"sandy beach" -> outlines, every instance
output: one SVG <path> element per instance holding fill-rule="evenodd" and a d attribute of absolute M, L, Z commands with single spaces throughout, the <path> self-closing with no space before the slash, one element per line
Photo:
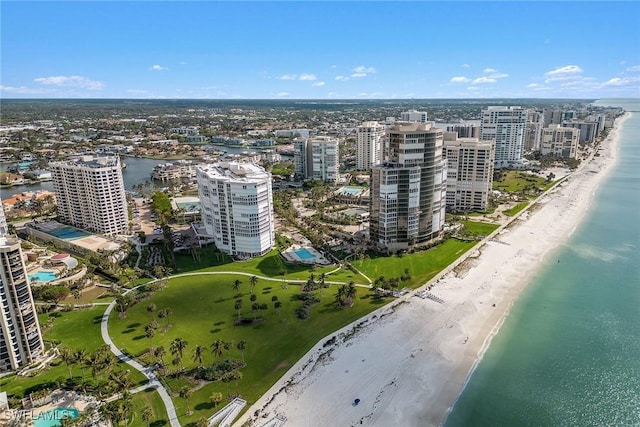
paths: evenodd
<path fill-rule="evenodd" d="M 325 340 L 318 344 L 257 402 L 246 413 L 235 425 L 240 425 L 248 418 L 258 413 L 260 426 L 277 414 L 287 418 L 286 426 L 439 426 L 459 394 L 473 369 L 502 323 L 514 301 L 545 262 L 555 262 L 553 255 L 577 226 L 587 210 L 597 187 L 616 161 L 618 127 L 629 115 L 618 118 L 607 140 L 601 144 L 598 156 L 583 164 L 564 181 L 538 200 L 531 208 L 472 251 L 464 261 L 432 282 L 432 293 L 445 303 L 408 295 L 357 322 L 333 334 L 337 338 L 335 344 L 324 346 Z M 357 406 L 353 404 L 356 397 L 361 400 Z"/>

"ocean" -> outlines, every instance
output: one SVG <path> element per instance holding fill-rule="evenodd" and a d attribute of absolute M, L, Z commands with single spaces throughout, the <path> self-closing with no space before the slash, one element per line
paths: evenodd
<path fill-rule="evenodd" d="M 640 426 L 640 100 L 600 100 L 595 105 L 619 106 L 633 112 L 621 129 L 617 163 L 596 191 L 590 209 L 567 241 L 552 255 L 513 305 L 504 323 L 473 373 L 444 424 L 448 427 L 475 426 Z"/>

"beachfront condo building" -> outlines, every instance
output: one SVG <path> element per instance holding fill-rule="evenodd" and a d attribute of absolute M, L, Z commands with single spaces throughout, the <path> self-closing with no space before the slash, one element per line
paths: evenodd
<path fill-rule="evenodd" d="M 562 127 L 556 124 L 557 125 L 551 125 L 547 128 L 543 129 L 541 141 L 541 155 L 547 155 L 563 158 L 576 158 L 580 134 L 580 129 L 567 127 Z"/>
<path fill-rule="evenodd" d="M 217 248 L 228 255 L 242 259 L 266 255 L 275 245 L 275 235 L 271 175 L 265 169 L 252 163 L 222 162 L 213 164 L 197 166 L 197 177 L 202 219 L 208 236 L 212 238 Z"/>
<path fill-rule="evenodd" d="M 7 223 L 3 205 L 0 202 L 0 236 L 7 234 L 8 234 L 8 225 Z"/>
<path fill-rule="evenodd" d="M 93 232 L 112 236 L 127 233 L 129 224 L 127 203 L 119 156 L 98 157 L 83 156 L 69 161 L 50 163 L 58 208 L 58 219 L 62 222 Z"/>
<path fill-rule="evenodd" d="M 0 236 L 0 372 L 15 370 L 34 361 L 44 354 L 44 346 L 36 310 L 28 278 L 19 239 L 6 236 Z"/>
<path fill-rule="evenodd" d="M 395 123 L 387 131 L 382 163 L 373 167 L 371 176 L 370 221 L 370 241 L 380 249 L 389 251 L 403 249 L 440 237 L 444 225 L 446 204 L 446 166 L 443 157 L 443 131 L 424 123 Z"/>
<path fill-rule="evenodd" d="M 515 166 L 519 166 L 522 162 L 526 132 L 527 116 L 527 110 L 521 107 L 515 106 L 489 106 L 487 109 L 482 111 L 481 130 L 481 140 L 495 141 L 496 145 L 495 152 L 495 168 L 501 168 Z"/>
<path fill-rule="evenodd" d="M 599 124 L 598 122 L 578 121 L 571 120 L 562 122 L 562 127 L 568 127 L 578 129 L 580 130 L 579 141 L 583 143 L 594 143 L 598 135 Z"/>
<path fill-rule="evenodd" d="M 400 117 L 400 121 L 405 122 L 410 122 L 427 123 L 428 119 L 427 112 L 414 110 L 408 110 L 410 111 L 401 112 Z"/>
<path fill-rule="evenodd" d="M 447 164 L 446 197 L 446 204 L 448 209 L 455 212 L 486 211 L 488 207 L 489 197 L 492 190 L 495 150 L 495 141 L 482 141 L 477 138 L 459 138 L 455 132 L 445 132 L 443 153 Z"/>
<path fill-rule="evenodd" d="M 527 114 L 527 121 L 524 148 L 525 152 L 538 151 L 540 150 L 541 133 L 542 133 L 544 118 L 544 114 L 531 108 Z"/>
<path fill-rule="evenodd" d="M 366 121 L 357 127 L 356 150 L 356 170 L 369 170 L 373 166 L 380 162 L 381 148 L 385 132 L 385 126 L 376 121 Z"/>
<path fill-rule="evenodd" d="M 319 180 L 324 182 L 335 183 L 339 178 L 339 141 L 335 138 L 327 136 L 316 136 L 306 139 L 298 139 L 294 141 L 294 159 L 295 173 L 298 179 L 305 179 Z"/>

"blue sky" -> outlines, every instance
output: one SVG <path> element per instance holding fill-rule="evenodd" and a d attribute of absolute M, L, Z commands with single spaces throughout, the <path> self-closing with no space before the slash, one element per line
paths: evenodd
<path fill-rule="evenodd" d="M 1 55 L 0 98 L 206 98 L 213 99 L 254 98 L 266 99 L 423 98 L 563 97 L 576 98 L 640 97 L 640 2 L 481 2 L 367 2 L 363 1 L 305 2 L 153 2 L 1 1 Z"/>

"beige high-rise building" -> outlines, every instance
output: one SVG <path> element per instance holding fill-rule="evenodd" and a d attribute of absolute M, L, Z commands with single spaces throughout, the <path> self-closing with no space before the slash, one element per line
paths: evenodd
<path fill-rule="evenodd" d="M 370 241 L 380 249 L 393 250 L 404 249 L 416 244 L 426 242 L 440 236 L 444 225 L 446 204 L 446 168 L 443 156 L 443 131 L 428 124 L 420 123 L 397 123 L 389 128 L 386 135 L 385 151 L 382 163 L 373 167 L 371 178 L 370 225 Z"/>
<path fill-rule="evenodd" d="M 44 346 L 36 310 L 21 249 L 20 241 L 16 238 L 5 236 L 0 236 L 0 372 L 18 369 L 34 361 L 44 354 Z"/>
<path fill-rule="evenodd" d="M 49 166 L 51 170 L 58 209 L 58 218 L 63 222 L 80 228 L 107 235 L 127 234 L 129 226 L 128 209 L 119 156 L 103 157 L 84 156 L 77 159 L 61 162 L 52 162 Z"/>
<path fill-rule="evenodd" d="M 494 167 L 495 141 L 482 141 L 477 138 L 458 138 L 455 133 L 446 132 L 444 136 L 444 154 L 447 164 L 447 189 L 446 198 L 447 208 L 456 212 L 485 211 L 488 207 L 489 196 L 491 192 Z"/>
<path fill-rule="evenodd" d="M 301 139 L 294 141 L 294 162 L 296 174 L 299 179 L 310 179 L 333 183 L 339 180 L 339 143 L 338 139 L 328 136 L 316 136 L 306 139 Z"/>
<path fill-rule="evenodd" d="M 381 149 L 385 132 L 385 126 L 375 121 L 365 121 L 357 129 L 356 152 L 356 169 L 361 170 L 367 170 L 380 162 Z"/>
<path fill-rule="evenodd" d="M 543 129 L 541 141 L 541 155 L 550 155 L 555 157 L 570 158 L 577 158 L 577 151 L 580 138 L 580 128 L 562 127 L 559 125 L 551 125 L 547 128 Z"/>

